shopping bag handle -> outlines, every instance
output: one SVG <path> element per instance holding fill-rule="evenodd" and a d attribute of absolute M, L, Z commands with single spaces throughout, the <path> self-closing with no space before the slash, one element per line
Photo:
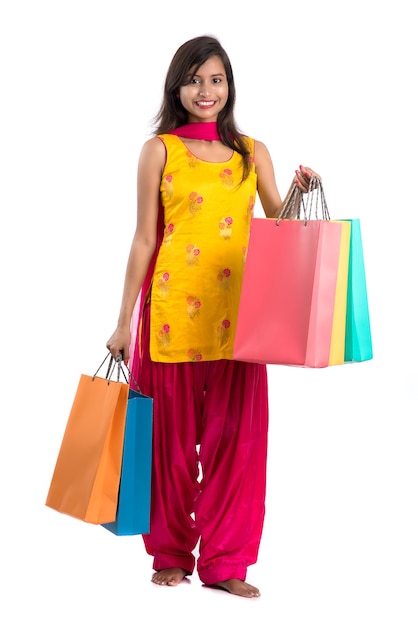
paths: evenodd
<path fill-rule="evenodd" d="M 127 384 L 130 384 L 128 377 L 134 384 L 138 392 L 141 393 L 140 387 L 134 377 L 129 368 L 123 361 L 123 356 L 120 351 L 118 355 L 115 360 L 110 351 L 109 351 L 95 373 L 92 377 L 93 382 L 95 378 L 108 359 L 109 361 L 106 375 L 105 377 L 109 385 L 112 378 L 115 369 L 117 366 L 117 382 L 120 382 L 120 374 L 122 374 Z M 125 370 L 126 369 L 128 376 L 126 375 Z"/>
<path fill-rule="evenodd" d="M 301 208 L 302 206 L 304 225 L 306 226 L 308 220 L 312 219 L 312 212 L 314 208 L 314 219 L 330 220 L 330 216 L 321 178 L 316 176 L 312 176 L 309 181 L 308 191 L 306 194 L 306 204 L 302 193 L 295 182 L 284 203 L 281 211 L 276 221 L 277 227 L 282 219 L 288 219 L 294 213 L 297 205 L 296 219 L 301 219 Z"/>
<path fill-rule="evenodd" d="M 310 179 L 308 191 L 306 195 L 306 207 L 302 196 L 302 203 L 304 210 L 304 214 L 307 219 L 312 219 L 312 211 L 315 198 L 315 208 L 314 219 L 330 220 L 330 217 L 323 187 L 322 178 L 313 175 Z M 318 211 L 320 207 L 321 213 Z"/>
<path fill-rule="evenodd" d="M 303 200 L 302 193 L 295 183 L 294 183 L 289 192 L 283 204 L 282 209 L 276 221 L 277 227 L 282 219 L 292 219 L 291 216 L 295 213 L 298 220 L 300 216 L 300 207 Z"/>

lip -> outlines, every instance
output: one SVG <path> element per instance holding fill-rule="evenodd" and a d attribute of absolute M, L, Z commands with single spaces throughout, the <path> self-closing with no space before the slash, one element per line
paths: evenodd
<path fill-rule="evenodd" d="M 195 101 L 195 106 L 196 106 L 200 109 L 209 109 L 215 106 L 216 102 L 212 100 L 208 101 L 204 100 L 197 100 L 199 101 Z"/>

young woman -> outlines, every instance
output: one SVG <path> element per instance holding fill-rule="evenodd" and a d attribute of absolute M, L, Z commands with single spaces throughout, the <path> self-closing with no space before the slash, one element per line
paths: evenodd
<path fill-rule="evenodd" d="M 150 533 L 143 536 L 147 552 L 153 556 L 154 584 L 176 586 L 196 568 L 202 583 L 245 597 L 258 597 L 259 589 L 246 582 L 248 566 L 256 562 L 261 538 L 265 511 L 268 404 L 266 366 L 233 360 L 233 343 L 250 226 L 257 193 L 267 217 L 277 217 L 284 206 L 276 185 L 271 158 L 265 145 L 239 132 L 234 118 L 235 86 L 230 60 L 217 38 L 202 35 L 184 43 L 175 53 L 167 73 L 162 104 L 156 119 L 156 135 L 144 144 L 139 158 L 137 184 L 137 224 L 130 252 L 117 327 L 106 345 L 115 358 L 122 352 L 125 361 L 130 360 L 132 372 L 143 392 L 154 399 L 153 461 Z M 306 193 L 310 176 L 316 175 L 310 168 L 300 166 L 291 183 Z M 135 338 L 133 354 L 130 354 L 132 316 L 140 294 L 139 327 L 132 329 Z M 193 555 L 198 544 L 198 558 Z"/>

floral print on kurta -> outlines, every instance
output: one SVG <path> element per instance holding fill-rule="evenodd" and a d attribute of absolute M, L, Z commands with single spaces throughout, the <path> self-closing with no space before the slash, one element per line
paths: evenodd
<path fill-rule="evenodd" d="M 166 147 L 167 157 L 160 188 L 164 217 L 164 238 L 157 257 L 151 294 L 151 330 L 150 343 L 151 357 L 154 361 L 173 362 L 232 359 L 239 301 L 250 227 L 256 195 L 256 177 L 254 165 L 254 139 L 247 139 L 252 156 L 250 176 L 242 183 L 242 159 L 235 151 L 229 162 L 217 163 L 204 161 L 195 156 L 179 137 L 172 135 L 160 135 Z"/>

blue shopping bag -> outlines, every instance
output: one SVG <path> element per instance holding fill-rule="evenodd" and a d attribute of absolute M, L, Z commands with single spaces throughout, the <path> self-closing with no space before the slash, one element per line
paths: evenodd
<path fill-rule="evenodd" d="M 115 521 L 101 525 L 105 528 L 118 536 L 145 534 L 149 533 L 150 525 L 151 471 L 152 447 L 152 427 L 153 399 L 131 388 L 129 393 L 126 418 L 118 502 Z"/>
<path fill-rule="evenodd" d="M 373 359 L 373 351 L 365 269 L 360 219 L 350 219 L 351 225 L 351 230 L 348 275 L 346 319 L 345 352 L 344 357 L 345 362 L 355 361 L 359 362 Z"/>

